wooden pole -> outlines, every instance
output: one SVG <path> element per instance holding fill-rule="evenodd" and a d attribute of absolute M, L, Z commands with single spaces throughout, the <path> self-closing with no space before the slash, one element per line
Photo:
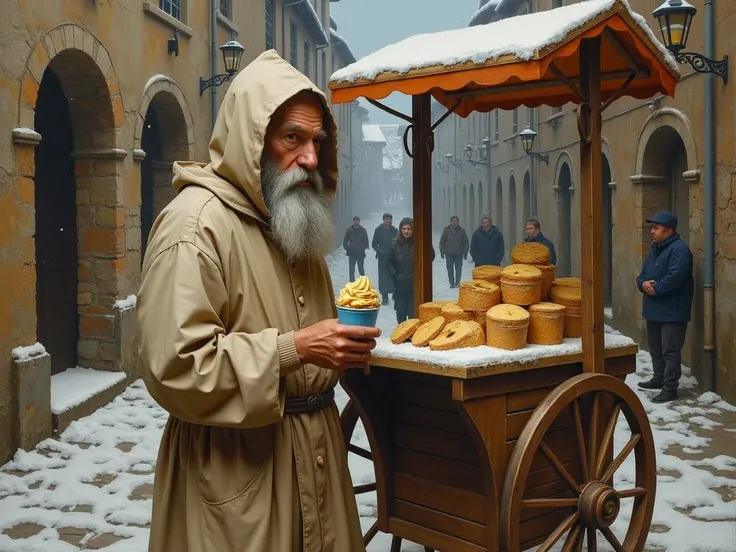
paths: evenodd
<path fill-rule="evenodd" d="M 414 121 L 412 131 L 413 205 L 414 233 L 414 311 L 416 316 L 419 304 L 432 300 L 432 200 L 431 196 L 432 188 L 431 155 L 432 151 L 431 142 L 431 96 L 426 93 L 412 97 L 412 117 Z"/>
<path fill-rule="evenodd" d="M 580 52 L 581 84 L 581 92 L 587 100 L 588 110 L 583 104 L 579 112 L 579 129 L 581 136 L 581 238 L 582 332 L 583 366 L 584 372 L 593 373 L 605 373 L 605 344 L 604 335 L 603 300 L 604 290 L 602 257 L 603 253 L 602 232 L 601 228 L 603 195 L 602 184 L 601 105 L 600 37 L 582 40 Z"/>

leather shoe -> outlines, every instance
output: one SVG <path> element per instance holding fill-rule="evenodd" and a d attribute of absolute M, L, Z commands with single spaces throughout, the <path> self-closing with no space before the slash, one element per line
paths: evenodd
<path fill-rule="evenodd" d="M 651 390 L 659 389 L 663 389 L 663 383 L 653 378 L 644 382 L 640 382 L 637 384 L 639 388 Z"/>
<path fill-rule="evenodd" d="M 676 390 L 668 390 L 664 389 L 655 396 L 651 398 L 651 401 L 655 403 L 664 403 L 672 401 L 678 399 L 678 394 Z"/>

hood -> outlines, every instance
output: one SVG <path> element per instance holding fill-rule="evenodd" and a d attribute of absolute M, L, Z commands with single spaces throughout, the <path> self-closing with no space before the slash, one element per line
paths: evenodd
<path fill-rule="evenodd" d="M 321 99 L 325 115 L 323 124 L 328 137 L 320 151 L 319 170 L 324 180 L 329 202 L 333 200 L 337 187 L 338 170 L 337 157 L 337 129 L 324 93 L 307 78 L 279 56 L 275 50 L 268 50 L 261 54 L 234 78 L 221 104 L 209 146 L 210 164 L 178 162 L 174 164 L 174 188 L 177 193 L 187 185 L 197 185 L 208 189 L 226 204 L 237 211 L 262 221 L 271 217 L 264 202 L 261 185 L 261 160 L 267 128 L 272 116 L 281 105 L 300 92 L 308 90 L 313 92 Z"/>

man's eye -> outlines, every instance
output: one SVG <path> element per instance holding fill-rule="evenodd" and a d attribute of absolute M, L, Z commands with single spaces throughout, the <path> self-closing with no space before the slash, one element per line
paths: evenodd
<path fill-rule="evenodd" d="M 292 133 L 285 136 L 285 140 L 289 141 L 290 142 L 296 142 L 298 139 L 297 135 Z"/>

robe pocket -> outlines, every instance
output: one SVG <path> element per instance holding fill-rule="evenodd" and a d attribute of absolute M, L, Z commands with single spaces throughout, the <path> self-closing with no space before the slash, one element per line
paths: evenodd
<path fill-rule="evenodd" d="M 199 467 L 198 471 L 200 496 L 203 503 L 214 507 L 225 505 L 230 502 L 239 501 L 252 490 L 263 477 L 264 469 L 272 457 L 273 437 L 271 426 L 244 430 L 226 428 L 208 427 L 203 433 L 200 445 Z"/>

